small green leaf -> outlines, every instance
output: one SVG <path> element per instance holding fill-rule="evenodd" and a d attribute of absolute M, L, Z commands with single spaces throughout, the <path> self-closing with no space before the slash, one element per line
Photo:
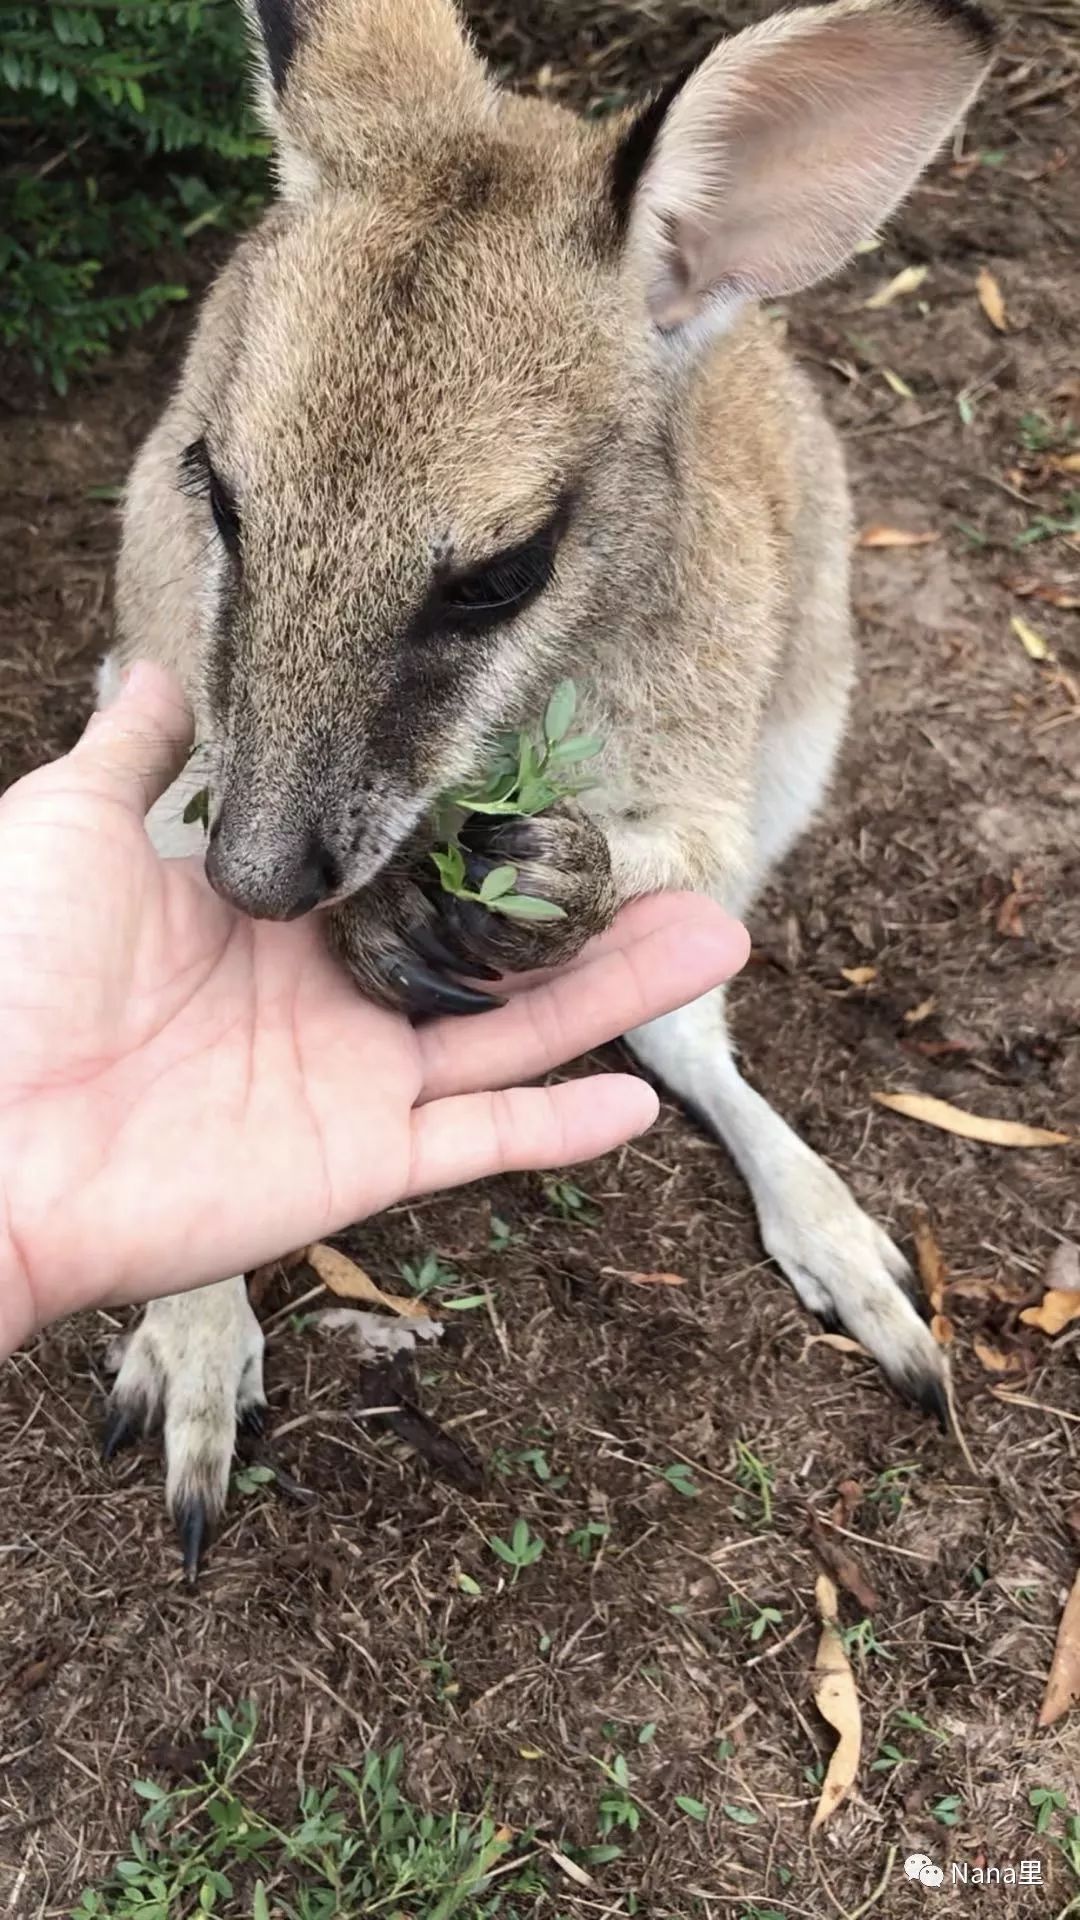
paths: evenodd
<path fill-rule="evenodd" d="M 485 878 L 480 889 L 480 898 L 483 903 L 489 905 L 503 896 L 512 892 L 517 882 L 518 870 L 514 865 L 507 864 L 492 869 Z"/>
<path fill-rule="evenodd" d="M 518 1565 L 518 1557 L 513 1548 L 498 1536 L 488 1536 L 488 1543 L 495 1554 L 506 1564 L 513 1566 Z"/>
<path fill-rule="evenodd" d="M 209 823 L 209 806 L 210 802 L 209 789 L 204 787 L 192 795 L 184 809 L 182 817 L 183 823 L 187 825 L 199 823 L 208 831 Z"/>
<path fill-rule="evenodd" d="M 531 817 L 543 812 L 552 807 L 560 797 L 558 789 L 549 781 L 538 775 L 522 783 L 514 809 L 517 813 Z"/>
<path fill-rule="evenodd" d="M 133 1782 L 133 1789 L 136 1794 L 145 1799 L 155 1803 L 168 1798 L 166 1791 L 154 1781 L 138 1779 Z"/>
<path fill-rule="evenodd" d="M 264 1882 L 260 1879 L 255 1883 L 253 1891 L 252 1920 L 270 1920 L 270 1910 Z"/>
<path fill-rule="evenodd" d="M 548 702 L 544 717 L 544 735 L 549 746 L 555 746 L 564 739 L 572 723 L 577 708 L 577 694 L 574 682 L 566 678 L 556 686 Z"/>
<path fill-rule="evenodd" d="M 735 1805 L 725 1804 L 722 1809 L 723 1813 L 736 1824 L 746 1826 L 758 1824 L 759 1816 L 757 1812 L 751 1809 Z"/>
<path fill-rule="evenodd" d="M 456 895 L 463 887 L 466 877 L 465 861 L 461 850 L 456 844 L 452 844 L 441 850 L 433 850 L 430 856 L 439 874 L 443 890 Z"/>
<path fill-rule="evenodd" d="M 655 1736 L 657 1729 L 657 1723 L 646 1723 L 641 1728 L 638 1735 L 638 1743 L 642 1745 L 651 1743 Z"/>
<path fill-rule="evenodd" d="M 488 1297 L 486 1293 L 478 1293 L 447 1299 L 440 1303 L 440 1311 L 447 1310 L 463 1312 L 485 1307 L 488 1303 Z"/>
<path fill-rule="evenodd" d="M 675 1801 L 676 1806 L 690 1817 L 699 1822 L 704 1822 L 708 1816 L 708 1810 L 704 1804 L 698 1800 L 686 1795 L 678 1795 Z"/>
<path fill-rule="evenodd" d="M 602 743 L 598 738 L 591 736 L 579 736 L 565 740 L 555 747 L 549 757 L 548 766 L 552 768 L 576 763 L 597 756 L 602 750 Z"/>
<path fill-rule="evenodd" d="M 456 1584 L 461 1591 L 473 1597 L 479 1597 L 482 1592 L 480 1585 L 469 1575 L 463 1572 L 459 1572 L 456 1577 Z"/>
<path fill-rule="evenodd" d="M 490 903 L 493 910 L 514 919 L 538 921 L 555 921 L 567 918 L 565 909 L 555 903 L 527 895 L 507 894 Z"/>

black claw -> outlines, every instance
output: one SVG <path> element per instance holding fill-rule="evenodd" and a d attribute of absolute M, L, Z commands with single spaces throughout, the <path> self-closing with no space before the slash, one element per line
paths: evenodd
<path fill-rule="evenodd" d="M 413 1015 L 455 1014 L 462 1015 L 483 1012 L 504 1004 L 504 999 L 443 978 L 419 960 L 394 957 L 383 964 L 383 975 L 407 1010 Z"/>
<path fill-rule="evenodd" d="M 454 950 L 435 933 L 431 927 L 422 922 L 410 928 L 408 937 L 410 945 L 425 961 L 438 968 L 447 968 L 457 972 L 464 972 L 476 978 L 494 980 L 500 977 L 497 969 L 469 959 L 463 950 Z"/>
<path fill-rule="evenodd" d="M 110 1407 L 101 1443 L 101 1460 L 106 1463 L 112 1460 L 116 1454 L 137 1440 L 141 1431 L 141 1417 L 124 1406 L 117 1404 Z"/>
<path fill-rule="evenodd" d="M 922 1374 L 914 1379 L 909 1379 L 903 1383 L 903 1391 L 928 1416 L 935 1419 L 941 1431 L 946 1434 L 950 1431 L 951 1423 L 947 1398 L 942 1381 L 931 1374 Z"/>
<path fill-rule="evenodd" d="M 246 1408 L 240 1418 L 240 1428 L 242 1432 L 257 1437 L 262 1437 L 265 1427 L 267 1409 L 264 1403 L 253 1403 Z"/>
<path fill-rule="evenodd" d="M 823 1331 L 829 1334 L 841 1334 L 846 1331 L 841 1320 L 833 1309 L 816 1310 L 815 1316 Z"/>
<path fill-rule="evenodd" d="M 197 1579 L 204 1544 L 207 1532 L 207 1513 L 205 1504 L 201 1497 L 193 1495 L 184 1499 L 174 1510 L 174 1516 L 183 1552 L 184 1573 L 188 1584 L 193 1585 Z"/>

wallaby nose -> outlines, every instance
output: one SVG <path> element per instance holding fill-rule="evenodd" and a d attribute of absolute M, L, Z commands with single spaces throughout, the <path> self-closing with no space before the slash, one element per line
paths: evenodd
<path fill-rule="evenodd" d="M 277 844 L 262 850 L 222 831 L 220 820 L 211 831 L 204 865 L 210 883 L 222 897 L 251 917 L 288 921 L 312 910 L 337 890 L 344 876 L 335 854 L 316 833 L 311 833 L 292 850 Z"/>

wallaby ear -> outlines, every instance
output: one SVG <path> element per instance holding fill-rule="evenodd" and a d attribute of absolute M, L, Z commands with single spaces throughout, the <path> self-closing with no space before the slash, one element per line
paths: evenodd
<path fill-rule="evenodd" d="M 656 102 L 627 130 L 615 160 L 615 192 L 627 208 L 629 257 L 642 276 L 650 317 L 663 330 L 722 327 L 744 301 L 793 293 L 838 269 L 901 201 L 976 91 L 992 52 L 993 32 L 987 17 L 969 0 L 835 0 L 833 4 L 779 14 L 720 43 L 669 99 Z"/>
<path fill-rule="evenodd" d="M 257 98 L 262 117 L 275 142 L 280 185 L 286 198 L 307 196 L 324 183 L 358 182 L 403 134 L 439 124 L 458 125 L 462 115 L 484 110 L 490 89 L 485 67 L 473 51 L 453 0 L 242 0 L 252 33 L 257 73 Z"/>

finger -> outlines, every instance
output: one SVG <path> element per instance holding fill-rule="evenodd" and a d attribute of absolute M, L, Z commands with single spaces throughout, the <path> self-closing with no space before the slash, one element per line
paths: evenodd
<path fill-rule="evenodd" d="M 671 922 L 674 916 L 686 916 L 696 924 L 705 916 L 711 924 L 717 910 L 716 903 L 702 895 L 683 891 L 670 891 L 645 896 L 625 906 L 606 930 L 592 939 L 574 958 L 557 967 L 536 968 L 526 972 L 502 976 L 499 991 L 508 997 L 529 991 L 556 977 L 577 971 L 602 954 L 626 947 L 632 939 L 642 937 Z"/>
<path fill-rule="evenodd" d="M 745 930 L 713 902 L 694 896 L 669 896 L 629 908 L 577 965 L 510 999 L 505 1007 L 463 1026 L 440 1020 L 419 1031 L 424 1102 L 533 1079 L 549 1069 L 693 999 L 731 977 L 745 962 L 750 944 Z"/>
<path fill-rule="evenodd" d="M 572 1165 L 605 1153 L 649 1127 L 656 1118 L 659 1102 L 653 1089 L 635 1076 L 610 1074 L 573 1081 L 550 1088 L 521 1088 L 441 1099 L 414 1111 L 408 1195 L 418 1195 L 501 1173 Z"/>
<path fill-rule="evenodd" d="M 115 701 L 94 715 L 68 761 L 89 783 L 108 789 L 141 817 L 168 788 L 188 758 L 193 740 L 192 718 L 178 680 L 169 672 L 148 662 L 137 662 L 131 669 Z"/>

